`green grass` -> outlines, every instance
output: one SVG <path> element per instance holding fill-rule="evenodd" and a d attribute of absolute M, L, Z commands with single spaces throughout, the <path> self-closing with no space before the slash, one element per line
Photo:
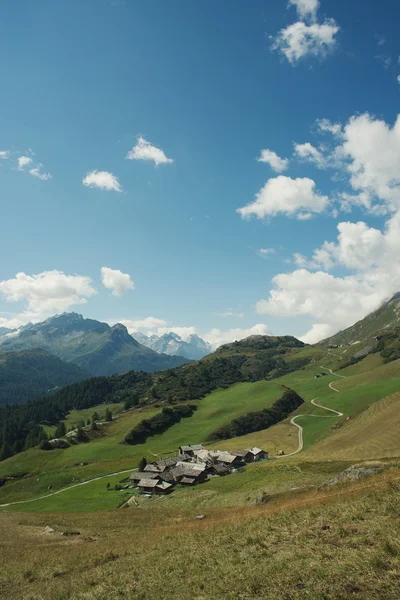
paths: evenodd
<path fill-rule="evenodd" d="M 136 467 L 141 457 L 145 456 L 150 460 L 157 456 L 175 453 L 181 444 L 204 442 L 215 429 L 248 412 L 260 410 L 269 406 L 282 394 L 282 384 L 295 389 L 306 401 L 297 413 L 327 416 L 327 412 L 311 405 L 311 400 L 316 397 L 320 403 L 345 413 L 343 418 L 318 418 L 306 416 L 298 421 L 304 428 L 304 449 L 307 450 L 336 431 L 339 424 L 363 411 L 376 402 L 400 390 L 400 361 L 372 368 L 371 357 L 342 371 L 348 378 L 342 379 L 329 375 L 315 380 L 314 373 L 322 371 L 319 364 L 335 368 L 335 360 L 341 360 L 332 356 L 324 356 L 314 364 L 276 380 L 253 383 L 237 384 L 226 390 L 217 390 L 199 402 L 198 410 L 191 418 L 183 420 L 162 434 L 149 438 L 145 444 L 134 446 L 122 444 L 124 437 L 141 419 L 154 416 L 161 408 L 150 407 L 146 410 L 132 410 L 122 414 L 111 423 L 105 426 L 103 435 L 87 444 L 80 444 L 65 450 L 42 451 L 33 449 L 0 463 L 0 477 L 26 474 L 22 479 L 8 483 L 0 489 L 0 503 L 36 497 L 46 492 L 49 486 L 54 490 L 101 475 Z M 231 440 L 214 443 L 210 446 L 231 449 L 259 445 L 272 453 L 281 447 L 287 453 L 297 448 L 297 432 L 287 421 L 262 432 L 258 432 Z M 332 381 L 341 393 L 333 392 L 327 385 Z M 55 500 L 50 497 L 45 503 L 50 511 Z M 104 505 L 99 500 L 99 511 Z M 89 486 L 83 492 L 88 494 Z"/>

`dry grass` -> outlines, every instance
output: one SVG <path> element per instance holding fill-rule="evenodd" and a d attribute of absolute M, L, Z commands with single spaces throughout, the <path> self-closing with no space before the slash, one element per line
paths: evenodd
<path fill-rule="evenodd" d="M 195 521 L 193 511 L 154 510 L 148 511 L 129 509 L 108 513 L 64 515 L 0 514 L 0 547 L 3 559 L 3 568 L 0 573 L 0 596 L 7 600 L 95 600 L 128 598 L 138 600 L 226 600 L 281 599 L 344 600 L 350 598 L 361 600 L 395 599 L 399 598 L 400 572 L 400 470 L 392 469 L 383 474 L 354 485 L 284 495 L 266 504 L 238 509 L 207 511 L 206 520 Z M 65 529 L 81 531 L 79 536 L 64 537 L 59 534 Z M 48 524 L 57 529 L 55 533 L 45 534 L 42 529 Z"/>
<path fill-rule="evenodd" d="M 336 460 L 344 459 L 355 460 L 366 460 L 376 458 L 393 457 L 400 456 L 400 393 L 396 393 L 374 404 L 358 416 L 344 423 L 342 427 L 335 432 L 328 438 L 321 441 L 308 450 L 301 458 L 314 458 L 321 460 L 334 456 Z"/>

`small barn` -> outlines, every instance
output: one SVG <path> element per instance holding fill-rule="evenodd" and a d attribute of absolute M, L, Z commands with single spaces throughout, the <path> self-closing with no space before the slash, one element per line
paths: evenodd
<path fill-rule="evenodd" d="M 244 462 L 243 459 L 230 453 L 231 452 L 222 452 L 218 455 L 217 462 L 220 463 L 224 464 L 230 467 L 235 467 L 237 468 L 243 466 Z"/>
<path fill-rule="evenodd" d="M 172 487 L 172 484 L 162 481 L 161 482 L 157 479 L 143 479 L 139 481 L 138 486 L 140 493 L 153 495 L 160 494 L 165 494 L 169 492 Z"/>
<path fill-rule="evenodd" d="M 245 450 L 234 450 L 230 451 L 230 455 L 231 454 L 242 460 L 246 463 L 252 462 L 254 459 L 253 455 L 249 449 Z"/>
<path fill-rule="evenodd" d="M 257 447 L 254 447 L 247 450 L 252 455 L 253 459 L 251 460 L 255 461 L 264 460 L 269 458 L 268 452 L 267 452 Z"/>
<path fill-rule="evenodd" d="M 182 455 L 186 455 L 189 457 L 193 457 L 195 456 L 195 452 L 198 452 L 204 449 L 204 446 L 201 444 L 195 444 L 191 445 L 179 446 L 179 453 L 182 457 Z"/>

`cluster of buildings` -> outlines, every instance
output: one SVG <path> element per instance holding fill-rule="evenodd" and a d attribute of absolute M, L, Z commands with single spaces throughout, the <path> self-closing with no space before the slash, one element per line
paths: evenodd
<path fill-rule="evenodd" d="M 235 469 L 242 467 L 246 464 L 256 461 L 268 459 L 268 453 L 257 447 L 244 450 L 230 451 L 214 451 L 205 449 L 202 444 L 194 445 L 180 446 L 178 455 L 148 463 L 142 472 L 133 472 L 129 478 L 131 485 L 138 488 L 141 493 L 151 495 L 169 493 L 176 484 L 191 486 L 203 482 L 210 477 L 227 475 Z"/>

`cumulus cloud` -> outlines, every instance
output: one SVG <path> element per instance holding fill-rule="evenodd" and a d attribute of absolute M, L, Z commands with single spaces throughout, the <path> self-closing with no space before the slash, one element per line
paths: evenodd
<path fill-rule="evenodd" d="M 9 151 L 0 151 L 0 159 L 4 159 L 4 160 L 9 158 Z"/>
<path fill-rule="evenodd" d="M 319 8 L 319 0 L 289 0 L 289 6 L 292 5 L 296 8 L 299 18 L 305 19 L 309 18 L 313 20 L 316 20 L 318 8 Z"/>
<path fill-rule="evenodd" d="M 157 328 L 166 326 L 168 324 L 165 320 L 149 316 L 151 317 L 147 317 L 139 319 L 123 319 L 119 321 L 121 323 L 126 326 L 128 330 L 131 334 L 135 333 L 139 331 L 145 331 L 157 329 Z"/>
<path fill-rule="evenodd" d="M 240 318 L 244 318 L 244 313 L 240 313 L 232 311 L 228 311 L 221 313 L 217 313 L 217 316 L 225 318 L 231 317 Z"/>
<path fill-rule="evenodd" d="M 126 158 L 130 160 L 138 160 L 153 161 L 156 166 L 163 164 L 169 164 L 173 163 L 173 159 L 167 157 L 165 153 L 162 149 L 157 147 L 153 145 L 144 138 L 140 136 L 137 141 L 137 143 L 127 154 Z"/>
<path fill-rule="evenodd" d="M 303 339 L 311 343 L 351 325 L 379 307 L 384 300 L 389 298 L 400 289 L 400 265 L 398 258 L 400 251 L 400 211 L 388 219 L 383 231 L 370 227 L 365 222 L 343 222 L 338 224 L 338 236 L 335 242 L 326 242 L 314 252 L 311 260 L 300 254 L 295 255 L 295 263 L 299 268 L 291 273 L 277 275 L 273 280 L 274 289 L 271 290 L 268 298 L 257 303 L 256 308 L 258 313 L 286 317 L 306 314 L 316 320 L 312 328 Z M 350 274 L 338 277 L 326 272 L 334 267 L 341 267 L 349 270 Z"/>
<path fill-rule="evenodd" d="M 297 158 L 306 162 L 310 162 L 319 168 L 324 168 L 326 163 L 324 156 L 319 150 L 310 143 L 307 143 L 300 144 L 294 144 L 294 151 Z"/>
<path fill-rule="evenodd" d="M 257 160 L 261 162 L 269 164 L 272 169 L 277 172 L 282 172 L 287 169 L 289 164 L 289 160 L 279 157 L 274 151 L 267 149 L 262 149 L 260 156 Z"/>
<path fill-rule="evenodd" d="M 8 302 L 24 302 L 26 306 L 24 312 L 9 320 L 2 320 L 2 326 L 18 327 L 31 321 L 36 322 L 53 314 L 65 311 L 72 306 L 86 303 L 88 298 L 97 293 L 90 277 L 78 275 L 66 275 L 63 271 L 54 270 L 44 272 L 34 275 L 28 275 L 22 272 L 17 274 L 13 279 L 0 281 L 0 293 Z"/>
<path fill-rule="evenodd" d="M 293 65 L 302 59 L 310 56 L 324 58 L 327 54 L 333 50 L 336 44 L 336 38 L 339 28 L 334 19 L 328 19 L 323 23 L 313 23 L 310 25 L 300 21 L 292 24 L 281 30 L 273 40 L 272 49 L 280 52 Z"/>
<path fill-rule="evenodd" d="M 83 185 L 87 187 L 101 189 L 101 190 L 122 192 L 122 188 L 118 180 L 118 178 L 111 173 L 106 171 L 102 171 L 94 170 L 95 171 L 88 172 L 86 176 L 82 181 Z"/>
<path fill-rule="evenodd" d="M 342 125 L 339 123 L 333 123 L 328 119 L 324 118 L 316 121 L 317 130 L 321 133 L 329 133 L 335 136 L 342 136 Z"/>
<path fill-rule="evenodd" d="M 108 289 L 112 291 L 112 295 L 119 296 L 125 293 L 129 290 L 134 289 L 134 283 L 131 278 L 129 274 L 125 274 L 119 270 L 115 270 L 104 266 L 101 269 L 101 278 L 103 286 Z"/>
<path fill-rule="evenodd" d="M 384 203 L 388 209 L 394 211 L 400 208 L 400 114 L 392 128 L 385 121 L 376 119 L 367 113 L 362 115 L 351 118 L 344 128 L 344 142 L 336 149 L 336 153 L 341 155 L 347 163 L 347 169 L 350 175 L 350 183 L 354 191 L 362 193 L 371 198 L 375 197 L 379 201 Z"/>
<path fill-rule="evenodd" d="M 296 216 L 299 218 L 317 213 L 322 213 L 327 207 L 329 203 L 328 197 L 319 194 L 315 189 L 315 183 L 312 179 L 306 178 L 300 178 L 294 179 L 284 176 L 278 176 L 278 177 L 268 180 L 264 187 L 257 193 L 255 201 L 244 207 L 237 209 L 237 212 L 244 218 L 254 215 L 261 220 L 269 216 L 275 216 L 281 213 L 291 216 Z"/>
<path fill-rule="evenodd" d="M 236 328 L 225 331 L 215 328 L 203 336 L 205 340 L 214 348 L 216 348 L 224 344 L 243 339 L 252 335 L 270 335 L 268 325 L 262 324 L 258 324 L 250 328 Z"/>
<path fill-rule="evenodd" d="M 50 173 L 46 173 L 41 170 L 43 166 L 44 165 L 39 165 L 29 170 L 29 174 L 40 179 L 44 181 L 50 180 L 52 176 L 51 175 Z"/>
<path fill-rule="evenodd" d="M 23 170 L 26 166 L 28 166 L 32 164 L 33 160 L 31 157 L 24 156 L 20 156 L 17 160 L 19 170 Z"/>

